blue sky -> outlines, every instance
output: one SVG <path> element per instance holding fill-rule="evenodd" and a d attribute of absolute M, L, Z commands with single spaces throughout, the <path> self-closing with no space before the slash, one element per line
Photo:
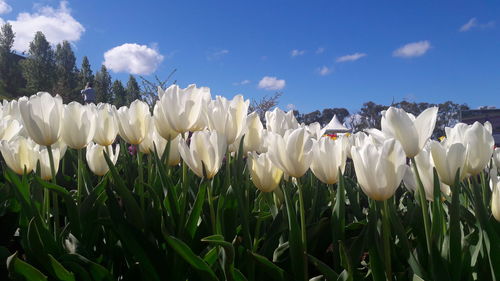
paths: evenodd
<path fill-rule="evenodd" d="M 500 2 L 496 1 L 228 1 L 55 1 L 0 0 L 0 21 L 14 21 L 14 31 L 28 38 L 35 28 L 47 29 L 48 33 L 55 33 L 49 41 L 70 40 L 74 46 L 79 65 L 84 54 L 88 56 L 95 71 L 104 62 L 110 67 L 114 78 L 126 80 L 128 72 L 145 73 L 152 72 L 164 78 L 174 69 L 178 69 L 174 77 L 182 87 L 192 83 L 211 88 L 214 96 L 219 94 L 228 97 L 238 94 L 257 99 L 271 94 L 278 89 L 284 93 L 280 102 L 281 108 L 294 107 L 303 113 L 328 107 L 345 107 L 352 111 L 358 110 L 363 102 L 370 101 L 385 104 L 404 99 L 437 103 L 450 100 L 476 107 L 483 105 L 500 106 Z M 104 54 L 109 51 L 109 56 L 105 61 Z M 2 10 L 2 2 L 8 6 Z"/>

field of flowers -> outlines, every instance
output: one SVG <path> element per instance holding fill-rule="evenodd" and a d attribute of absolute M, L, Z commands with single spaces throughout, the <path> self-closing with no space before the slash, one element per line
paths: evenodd
<path fill-rule="evenodd" d="M 494 148 L 491 124 L 456 124 L 439 140 L 431 140 L 438 108 L 428 108 L 417 117 L 393 107 L 382 113 L 381 130 L 371 129 L 364 132 L 331 134 L 332 127 L 321 128 L 319 124 L 299 125 L 292 113 L 277 109 L 266 113 L 264 125 L 256 113 L 248 113 L 249 101 L 238 95 L 231 100 L 218 96 L 213 100 L 209 89 L 192 85 L 184 89 L 174 85 L 157 91 L 159 98 L 152 110 L 145 102 L 137 100 L 128 106 L 117 109 L 109 104 L 85 105 L 74 102 L 64 105 L 60 97 L 42 93 L 2 103 L 0 130 L 2 162 L 0 180 L 0 279 L 29 280 L 409 280 L 500 280 L 500 190 L 500 150 Z"/>

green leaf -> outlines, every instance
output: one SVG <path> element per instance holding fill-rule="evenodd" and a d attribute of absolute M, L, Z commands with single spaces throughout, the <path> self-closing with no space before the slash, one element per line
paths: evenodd
<path fill-rule="evenodd" d="M 288 187 L 285 187 L 283 191 L 285 197 L 287 213 L 288 217 L 289 235 L 289 245 L 292 270 L 296 278 L 302 279 L 306 273 L 304 272 L 305 266 L 305 262 L 303 245 L 301 239 L 300 228 L 297 220 L 297 216 L 295 211 L 293 201 L 292 203 L 290 192 Z"/>
<path fill-rule="evenodd" d="M 195 269 L 201 273 L 199 276 L 207 280 L 219 280 L 215 274 L 212 270 L 203 259 L 198 256 L 182 241 L 173 236 L 169 235 L 165 235 L 165 238 L 170 247 L 172 247 L 175 251 L 178 254 Z"/>
<path fill-rule="evenodd" d="M 251 252 L 252 257 L 257 261 L 257 264 L 261 266 L 264 271 L 272 276 L 272 280 L 288 280 L 285 278 L 286 274 L 285 270 L 284 270 L 263 256 L 253 252 Z"/>
<path fill-rule="evenodd" d="M 7 267 L 9 271 L 12 275 L 22 276 L 25 280 L 32 281 L 44 281 L 48 280 L 46 275 L 45 275 L 37 269 L 31 265 L 23 261 L 17 257 L 17 252 L 7 258 Z"/>
<path fill-rule="evenodd" d="M 48 254 L 49 259 L 49 263 L 51 266 L 53 273 L 59 280 L 66 281 L 74 281 L 75 279 L 73 273 L 70 272 L 61 265 L 52 255 Z"/>
<path fill-rule="evenodd" d="M 208 181 L 204 181 L 200 186 L 194 203 L 188 218 L 186 225 L 186 230 L 190 237 L 193 238 L 195 234 L 197 229 L 197 225 L 202 211 L 205 200 L 207 189 L 209 183 Z"/>
<path fill-rule="evenodd" d="M 323 274 L 327 281 L 328 280 L 337 280 L 339 277 L 339 275 L 331 268 L 326 264 L 320 260 L 309 254 L 308 253 L 308 258 L 311 263 Z"/>

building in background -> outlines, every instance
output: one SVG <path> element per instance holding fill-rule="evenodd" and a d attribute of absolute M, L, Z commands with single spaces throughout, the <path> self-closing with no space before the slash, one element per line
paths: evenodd
<path fill-rule="evenodd" d="M 496 147 L 500 146 L 500 109 L 489 107 L 483 107 L 476 110 L 467 110 L 461 111 L 460 117 L 461 121 L 468 124 L 472 124 L 476 121 L 483 123 L 487 121 L 491 123 L 492 127 L 492 131 Z"/>

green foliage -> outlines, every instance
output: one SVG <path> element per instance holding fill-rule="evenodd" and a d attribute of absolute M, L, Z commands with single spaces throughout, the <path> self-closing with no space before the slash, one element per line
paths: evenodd
<path fill-rule="evenodd" d="M 111 89 L 113 98 L 113 104 L 118 108 L 125 105 L 131 104 L 127 102 L 127 93 L 120 80 L 114 80 L 113 84 Z"/>
<path fill-rule="evenodd" d="M 78 72 L 76 66 L 76 59 L 73 51 L 69 42 L 67 41 L 63 41 L 62 44 L 58 44 L 56 48 L 55 54 L 56 76 L 56 82 L 54 87 L 53 94 L 59 94 L 63 99 L 63 101 L 67 103 L 71 101 L 81 101 L 81 97 L 77 88 L 78 84 Z"/>
<path fill-rule="evenodd" d="M 94 83 L 95 83 L 94 87 L 96 94 L 96 103 L 103 102 L 112 103 L 112 86 L 111 77 L 105 65 L 102 65 L 100 70 L 96 73 Z"/>
<path fill-rule="evenodd" d="M 30 44 L 27 59 L 20 62 L 23 68 L 23 75 L 27 82 L 26 89 L 33 94 L 40 91 L 50 92 L 54 87 L 56 79 L 56 73 L 55 54 L 45 36 L 42 32 L 37 32 L 33 40 Z"/>
<path fill-rule="evenodd" d="M 4 97 L 15 98 L 23 95 L 23 90 L 25 86 L 25 81 L 22 75 L 21 67 L 19 63 L 20 57 L 12 51 L 15 35 L 10 24 L 6 23 L 1 26 L 0 33 L 0 94 Z"/>

